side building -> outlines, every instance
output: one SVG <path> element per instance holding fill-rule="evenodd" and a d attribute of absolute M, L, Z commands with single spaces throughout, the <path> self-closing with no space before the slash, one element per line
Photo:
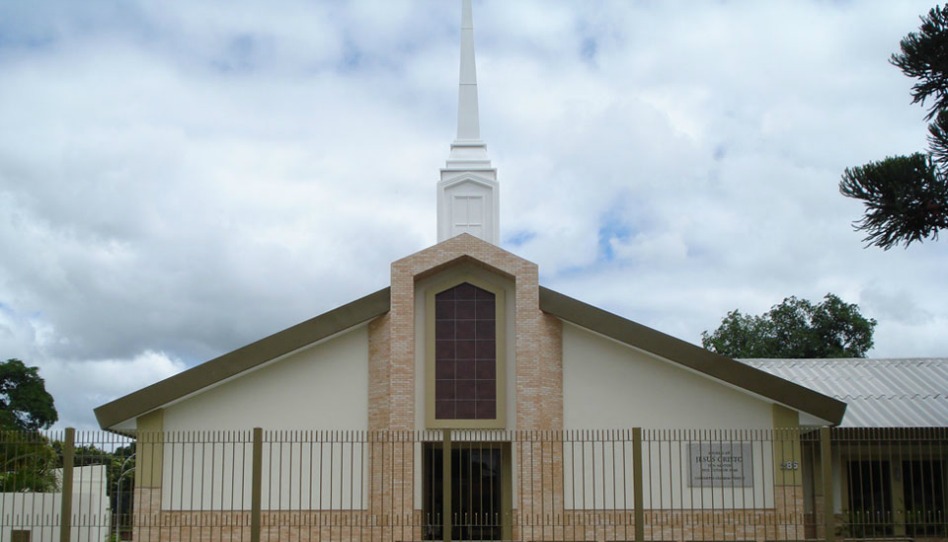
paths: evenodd
<path fill-rule="evenodd" d="M 741 360 L 746 364 L 846 402 L 847 410 L 842 422 L 830 432 L 832 444 L 832 508 L 839 535 L 848 538 L 880 538 L 945 539 L 948 534 L 948 516 L 946 512 L 948 475 L 948 358 L 886 359 L 855 359 L 763 359 Z M 805 483 L 805 507 L 810 515 L 810 524 L 815 525 L 825 506 L 817 439 L 804 437 L 804 455 L 809 461 Z"/>

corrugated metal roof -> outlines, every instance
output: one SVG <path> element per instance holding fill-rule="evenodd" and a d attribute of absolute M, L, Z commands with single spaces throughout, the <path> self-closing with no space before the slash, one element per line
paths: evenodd
<path fill-rule="evenodd" d="M 851 358 L 847 359 L 747 359 L 739 360 L 751 366 L 847 403 L 847 409 L 840 427 L 948 427 L 948 358 L 875 359 Z"/>

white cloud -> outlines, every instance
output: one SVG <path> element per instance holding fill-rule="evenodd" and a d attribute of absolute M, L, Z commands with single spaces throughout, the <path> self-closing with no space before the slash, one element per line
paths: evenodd
<path fill-rule="evenodd" d="M 0 357 L 19 357 L 42 368 L 69 423 L 90 427 L 95 405 L 387 285 L 389 262 L 435 242 L 434 186 L 455 127 L 458 8 L 453 2 L 282 2 L 262 6 L 252 2 L 126 3 L 6 2 L 0 11 L 0 225 Z M 909 82 L 886 59 L 930 5 L 919 1 L 876 3 L 662 3 L 486 0 L 474 3 L 483 134 L 500 175 L 502 234 L 513 251 L 540 264 L 544 284 L 695 343 L 731 308 L 758 314 L 789 295 L 814 299 L 834 291 L 879 320 L 874 355 L 948 355 L 944 240 L 887 252 L 864 248 L 849 224 L 860 216 L 860 206 L 839 196 L 835 186 L 844 167 L 925 147 L 924 111 L 909 103 Z"/>
<path fill-rule="evenodd" d="M 97 428 L 91 418 L 92 409 L 111 400 L 169 377 L 185 369 L 184 363 L 159 352 L 145 351 L 127 359 L 89 360 L 79 362 L 74 360 L 48 360 L 40 366 L 41 374 L 45 378 L 47 390 L 53 395 L 60 420 L 56 425 L 66 427 L 70 426 L 85 429 Z"/>

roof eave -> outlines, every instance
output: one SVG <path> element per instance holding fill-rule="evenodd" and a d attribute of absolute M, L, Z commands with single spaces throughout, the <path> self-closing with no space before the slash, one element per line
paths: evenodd
<path fill-rule="evenodd" d="M 390 308 L 390 288 L 385 288 L 376 292 L 196 366 L 96 408 L 94 413 L 101 428 L 108 430 L 124 422 L 135 418 L 282 356 L 387 313 Z"/>

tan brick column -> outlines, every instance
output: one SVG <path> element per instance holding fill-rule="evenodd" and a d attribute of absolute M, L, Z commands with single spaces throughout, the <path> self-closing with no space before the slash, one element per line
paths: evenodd
<path fill-rule="evenodd" d="M 158 410 L 139 417 L 137 421 L 136 457 L 133 523 L 133 539 L 137 541 L 151 542 L 160 540 L 163 463 L 164 434 L 163 429 L 163 410 Z"/>
<path fill-rule="evenodd" d="M 454 264 L 471 263 L 512 279 L 514 283 L 514 321 L 515 360 L 507 360 L 516 364 L 515 405 L 517 429 L 532 429 L 549 430 L 562 428 L 561 327 L 559 321 L 542 313 L 539 309 L 538 266 L 498 247 L 466 233 L 392 263 L 390 327 L 390 426 L 394 429 L 414 429 L 415 349 L 423 346 L 415 344 L 415 284 L 420 279 L 429 277 Z"/>
<path fill-rule="evenodd" d="M 797 411 L 775 404 L 772 413 L 773 417 L 774 489 L 775 522 L 778 527 L 776 533 L 765 533 L 762 538 L 759 534 L 757 539 L 800 540 L 805 539 L 805 511 L 802 470 L 803 462 L 800 439 L 799 416 Z"/>
<path fill-rule="evenodd" d="M 388 430 L 391 415 L 390 394 L 390 356 L 391 346 L 390 326 L 391 316 L 387 314 L 371 322 L 368 327 L 369 343 L 369 359 L 368 376 L 369 380 L 368 401 L 368 430 L 373 431 Z"/>
<path fill-rule="evenodd" d="M 387 405 L 384 400 L 370 406 L 370 428 L 382 428 L 386 410 L 389 430 L 415 429 L 415 405 L 420 403 L 415 399 L 416 349 L 425 347 L 416 343 L 416 283 L 458 264 L 474 265 L 513 281 L 514 293 L 507 296 L 507 303 L 513 302 L 513 337 L 507 336 L 507 342 L 513 341 L 513 357 L 515 382 L 508 382 L 507 401 L 514 400 L 515 419 L 507 419 L 508 428 L 537 431 L 557 431 L 562 429 L 563 417 L 562 390 L 562 323 L 558 319 L 539 310 L 539 273 L 537 265 L 473 236 L 462 234 L 393 263 L 391 273 L 391 309 L 389 315 L 370 325 L 370 378 L 387 378 Z M 541 480 L 545 474 L 562 472 L 562 458 L 558 448 L 548 446 L 532 450 L 520 449 L 518 476 L 527 476 L 534 481 Z M 514 506 L 528 513 L 556 513 L 562 511 L 562 497 L 551 499 L 540 495 L 544 487 L 523 486 Z M 385 490 L 400 492 L 403 484 L 408 488 L 415 473 L 409 464 L 399 471 L 404 479 L 395 482 Z M 374 402 L 383 392 L 384 386 L 373 383 L 370 392 Z M 399 502 L 395 506 L 401 514 L 409 514 L 410 502 Z M 524 465 L 535 465 L 536 472 L 523 472 Z M 387 368 L 383 366 L 386 350 L 388 354 Z"/>

